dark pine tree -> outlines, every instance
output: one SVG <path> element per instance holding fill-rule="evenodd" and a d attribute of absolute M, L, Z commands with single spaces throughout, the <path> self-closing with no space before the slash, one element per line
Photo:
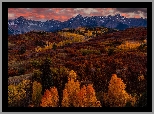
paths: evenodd
<path fill-rule="evenodd" d="M 54 42 L 53 47 L 53 48 L 51 49 L 56 50 L 57 46 Z"/>
<path fill-rule="evenodd" d="M 44 62 L 40 67 L 40 71 L 42 72 L 41 76 L 42 88 L 42 95 L 46 89 L 51 89 L 49 88 L 53 86 L 53 77 L 52 77 L 50 68 L 51 64 L 51 60 L 46 58 Z"/>

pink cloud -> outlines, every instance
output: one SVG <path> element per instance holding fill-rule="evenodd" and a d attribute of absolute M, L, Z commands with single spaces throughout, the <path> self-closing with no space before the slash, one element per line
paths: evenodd
<path fill-rule="evenodd" d="M 53 19 L 63 21 L 65 21 L 72 17 L 76 14 L 77 16 L 77 14 L 81 14 L 83 16 L 98 16 L 115 15 L 117 13 L 119 13 L 115 8 L 87 8 L 89 9 L 85 8 L 80 8 L 82 9 L 78 8 L 9 8 L 8 11 L 8 15 L 9 13 L 8 17 L 9 19 L 12 18 L 16 18 L 20 16 L 23 16 L 28 19 L 29 18 L 31 18 L 35 20 L 39 20 L 44 19 L 48 20 Z M 127 13 L 120 13 L 123 16 L 127 17 L 131 17 L 133 16 L 134 18 L 134 15 L 130 15 Z M 135 14 L 135 18 L 139 18 L 140 16 L 139 14 Z"/>

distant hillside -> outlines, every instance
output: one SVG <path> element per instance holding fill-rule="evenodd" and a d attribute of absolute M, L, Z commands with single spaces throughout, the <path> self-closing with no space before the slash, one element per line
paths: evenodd
<path fill-rule="evenodd" d="M 66 75 L 64 72 L 66 68 L 70 70 L 74 70 L 77 74 L 80 81 L 91 81 L 93 84 L 96 92 L 107 92 L 108 88 L 108 84 L 111 78 L 111 75 L 116 73 L 127 85 L 126 91 L 131 94 L 138 93 L 138 96 L 146 90 L 147 68 L 147 46 L 146 42 L 147 36 L 147 28 L 145 27 L 128 28 L 124 30 L 120 31 L 114 31 L 114 29 L 103 28 L 99 27 L 89 28 L 85 27 L 80 27 L 76 29 L 66 29 L 54 33 L 50 32 L 35 32 L 33 31 L 19 35 L 8 35 L 8 47 L 9 45 L 8 54 L 8 83 L 11 84 L 18 83 L 24 79 L 29 79 L 31 74 L 34 74 L 34 71 L 38 70 L 42 67 L 40 65 L 43 63 L 45 58 L 48 57 L 52 60 L 52 64 L 51 69 L 53 74 L 54 84 L 59 84 L 63 83 L 64 85 L 67 81 Z M 138 79 L 142 75 L 146 78 L 141 83 Z M 101 32 L 106 31 L 105 34 L 98 33 Z M 95 29 L 97 33 L 94 33 Z M 93 33 L 90 38 L 91 33 Z M 63 89 L 59 90 L 62 91 Z"/>

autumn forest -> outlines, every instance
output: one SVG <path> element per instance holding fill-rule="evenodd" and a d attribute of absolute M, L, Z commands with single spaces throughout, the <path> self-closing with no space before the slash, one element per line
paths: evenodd
<path fill-rule="evenodd" d="M 143 107 L 147 106 L 147 27 L 140 27 L 128 28 L 124 30 L 120 30 L 103 27 L 79 27 L 75 29 L 65 29 L 54 32 L 36 31 L 31 31 L 23 34 L 13 35 L 8 35 L 8 106 L 11 107 Z"/>

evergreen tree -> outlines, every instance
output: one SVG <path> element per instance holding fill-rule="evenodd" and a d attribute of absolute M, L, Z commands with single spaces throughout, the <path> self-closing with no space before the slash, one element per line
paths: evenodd
<path fill-rule="evenodd" d="M 147 92 L 148 91 L 144 92 L 137 102 L 136 101 L 135 107 L 147 107 Z"/>
<path fill-rule="evenodd" d="M 51 86 L 53 86 L 53 78 L 51 74 L 50 66 L 51 64 L 51 60 L 47 58 L 46 58 L 44 62 L 40 67 L 40 71 L 42 72 L 41 76 L 42 84 L 42 92 L 43 94 L 46 89 L 50 89 Z"/>
<path fill-rule="evenodd" d="M 18 53 L 22 55 L 23 54 L 26 52 L 26 47 L 25 46 L 21 46 L 19 50 L 18 49 Z"/>
<path fill-rule="evenodd" d="M 56 50 L 57 46 L 54 42 L 53 46 L 53 50 Z"/>

